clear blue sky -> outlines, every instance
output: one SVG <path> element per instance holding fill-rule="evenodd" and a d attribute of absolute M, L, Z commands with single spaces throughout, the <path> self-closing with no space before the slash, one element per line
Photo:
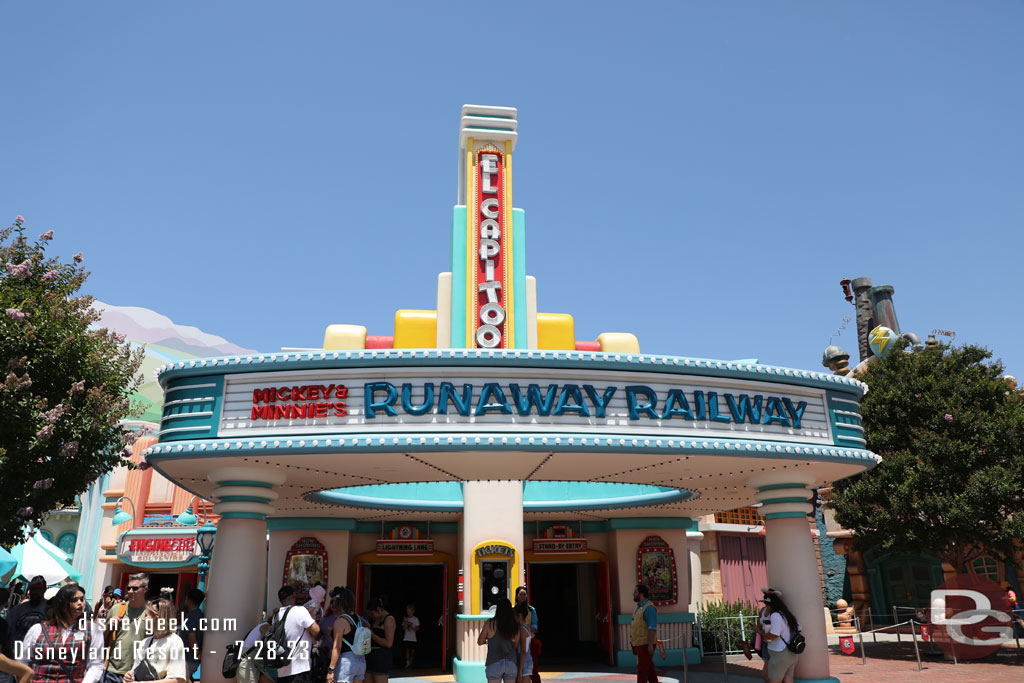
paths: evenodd
<path fill-rule="evenodd" d="M 6 2 L 0 8 L 4 55 L 0 63 L 0 215 L 4 223 L 23 213 L 32 232 L 56 229 L 54 248 L 67 257 L 81 249 L 92 272 L 87 291 L 111 304 L 142 306 L 259 350 L 318 345 L 329 322 L 365 323 L 373 334 L 391 334 L 396 308 L 434 308 L 436 273 L 448 269 L 450 210 L 456 199 L 458 116 L 463 102 L 519 107 L 513 199 L 527 213 L 528 271 L 538 278 L 540 309 L 574 314 L 580 340 L 606 331 L 633 331 L 645 351 L 727 359 L 757 357 L 765 362 L 813 369 L 849 306 L 841 297 L 840 278 L 863 276 L 894 286 L 897 312 L 904 331 L 956 330 L 958 341 L 986 344 L 1024 377 L 1019 293 L 1024 209 L 1024 4 L 1017 2 L 500 3 L 126 2 Z M 856 355 L 853 321 L 838 342 Z"/>

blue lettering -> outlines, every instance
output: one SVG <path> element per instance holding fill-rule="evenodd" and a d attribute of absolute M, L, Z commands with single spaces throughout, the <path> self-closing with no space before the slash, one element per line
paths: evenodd
<path fill-rule="evenodd" d="M 439 391 L 438 406 L 437 410 L 438 414 L 446 415 L 448 412 L 448 406 L 449 402 L 454 406 L 459 415 L 464 416 L 469 416 L 471 408 L 472 396 L 472 384 L 463 384 L 463 393 L 461 398 L 451 382 L 442 382 Z"/>
<path fill-rule="evenodd" d="M 485 383 L 482 389 L 476 410 L 474 414 L 477 416 L 485 415 L 489 410 L 498 411 L 502 414 L 512 415 L 512 411 L 506 398 L 503 391 L 497 383 Z M 490 400 L 493 394 L 493 402 Z"/>
<path fill-rule="evenodd" d="M 730 416 L 719 414 L 718 407 L 718 397 L 717 392 L 708 392 L 709 418 L 712 421 L 727 423 L 731 422 Z"/>
<path fill-rule="evenodd" d="M 387 382 L 364 383 L 364 395 L 365 415 L 367 419 L 372 419 L 376 417 L 376 410 L 381 409 L 389 416 L 397 416 L 396 410 L 392 407 L 398 397 L 398 393 L 393 384 Z M 386 392 L 386 398 L 382 401 L 377 401 L 375 395 L 376 391 L 382 391 Z"/>
<path fill-rule="evenodd" d="M 554 416 L 561 416 L 568 412 L 576 413 L 583 417 L 590 417 L 589 411 L 583 402 L 582 394 L 578 385 L 572 384 L 565 384 L 563 388 L 554 412 Z M 573 399 L 574 403 L 567 403 L 569 397 Z"/>
<path fill-rule="evenodd" d="M 694 401 L 696 408 L 696 421 L 703 421 L 707 419 L 706 414 L 706 407 L 704 395 L 704 392 L 700 390 L 693 391 L 695 401 Z"/>
<path fill-rule="evenodd" d="M 614 394 L 616 390 L 615 386 L 607 387 L 604 392 L 603 397 L 598 395 L 596 389 L 591 385 L 583 385 L 583 387 L 594 406 L 596 418 L 605 418 L 606 414 L 606 408 L 611 398 Z"/>
<path fill-rule="evenodd" d="M 678 389 L 670 389 L 666 398 L 665 408 L 662 415 L 662 419 L 670 419 L 675 416 L 679 416 L 687 420 L 694 420 L 694 414 L 690 408 L 689 403 L 682 390 Z"/>
<path fill-rule="evenodd" d="M 797 429 L 801 429 L 802 416 L 807 406 L 807 401 L 800 401 L 796 408 L 788 397 L 783 399 L 787 410 L 790 414 L 792 418 L 793 427 Z"/>
<path fill-rule="evenodd" d="M 422 404 L 418 406 L 412 405 L 412 385 L 408 383 L 402 384 L 401 401 L 403 411 L 411 415 L 424 415 L 432 409 L 434 401 L 434 384 L 429 382 L 424 385 L 424 400 Z"/>
<path fill-rule="evenodd" d="M 641 412 L 651 419 L 658 419 L 658 414 L 654 411 L 657 404 L 657 398 L 655 392 L 647 386 L 637 385 L 631 385 L 625 387 L 628 410 L 630 420 L 638 420 Z M 637 401 L 638 394 L 643 394 L 648 401 L 640 406 Z"/>
<path fill-rule="evenodd" d="M 522 394 L 518 384 L 513 383 L 509 385 L 510 391 L 515 402 L 520 416 L 526 416 L 530 414 L 534 406 L 536 406 L 538 415 L 544 417 L 550 415 L 558 385 L 553 383 L 548 386 L 546 394 L 542 399 L 539 386 L 535 384 L 528 385 L 525 398 Z"/>
<path fill-rule="evenodd" d="M 748 395 L 740 395 L 737 401 L 732 394 L 725 394 L 726 401 L 735 423 L 741 424 L 748 420 L 752 424 L 761 424 L 763 396 L 759 395 L 755 395 L 752 403 Z"/>
<path fill-rule="evenodd" d="M 762 423 L 770 425 L 776 424 L 786 427 L 792 427 L 790 421 L 786 416 L 782 401 L 777 397 L 768 397 L 763 418 Z"/>

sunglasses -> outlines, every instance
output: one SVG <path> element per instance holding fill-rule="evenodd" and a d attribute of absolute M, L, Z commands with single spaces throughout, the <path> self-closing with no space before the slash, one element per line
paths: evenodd
<path fill-rule="evenodd" d="M 133 592 L 137 590 L 142 590 L 144 586 L 127 586 L 125 590 L 129 592 Z"/>

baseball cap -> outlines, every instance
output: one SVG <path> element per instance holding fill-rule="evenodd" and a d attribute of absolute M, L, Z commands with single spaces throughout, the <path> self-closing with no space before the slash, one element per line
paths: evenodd
<path fill-rule="evenodd" d="M 113 594 L 116 596 L 121 597 L 122 595 L 122 590 L 119 588 L 117 588 L 113 590 Z"/>
<path fill-rule="evenodd" d="M 278 597 L 279 601 L 287 598 L 293 595 L 295 592 L 294 588 L 290 585 L 285 584 L 281 587 L 278 592 Z"/>
<path fill-rule="evenodd" d="M 30 588 L 37 586 L 41 586 L 45 587 L 48 583 L 44 577 L 40 575 L 37 575 L 30 580 L 28 586 Z"/>

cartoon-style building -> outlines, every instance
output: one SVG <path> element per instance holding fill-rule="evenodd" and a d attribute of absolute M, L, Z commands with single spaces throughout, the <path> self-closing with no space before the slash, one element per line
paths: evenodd
<path fill-rule="evenodd" d="M 393 612 L 414 600 L 423 625 L 419 653 L 433 652 L 429 665 L 453 666 L 458 681 L 482 681 L 485 653 L 476 636 L 494 603 L 525 582 L 539 611 L 546 656 L 576 655 L 629 665 L 634 661 L 627 637 L 635 582 L 646 581 L 659 608 L 659 636 L 669 642 L 669 665 L 698 653 L 685 647 L 699 585 L 699 517 L 759 502 L 765 522 L 764 550 L 769 583 L 784 591 L 809 640 L 797 673 L 803 681 L 829 680 L 820 577 L 806 517 L 818 486 L 872 468 L 880 459 L 864 449 L 857 408 L 866 386 L 852 378 L 758 364 L 645 354 L 632 334 L 606 332 L 593 341 L 576 340 L 572 316 L 539 311 L 536 280 L 526 274 L 526 215 L 512 204 L 512 160 L 518 134 L 515 108 L 466 106 L 462 109 L 458 201 L 451 220 L 451 269 L 438 277 L 436 309 L 397 311 L 393 336 L 372 336 L 360 325 L 329 325 L 322 348 L 182 361 L 162 368 L 158 376 L 166 397 L 158 442 L 145 452 L 152 467 L 187 491 L 214 501 L 220 520 L 212 561 L 207 617 L 237 619 L 237 628 L 208 633 L 203 670 L 219 681 L 222 648 L 254 626 L 263 606 L 253 592 L 265 593 L 267 606 L 275 607 L 279 583 L 353 585 L 361 596 L 385 595 Z"/>

